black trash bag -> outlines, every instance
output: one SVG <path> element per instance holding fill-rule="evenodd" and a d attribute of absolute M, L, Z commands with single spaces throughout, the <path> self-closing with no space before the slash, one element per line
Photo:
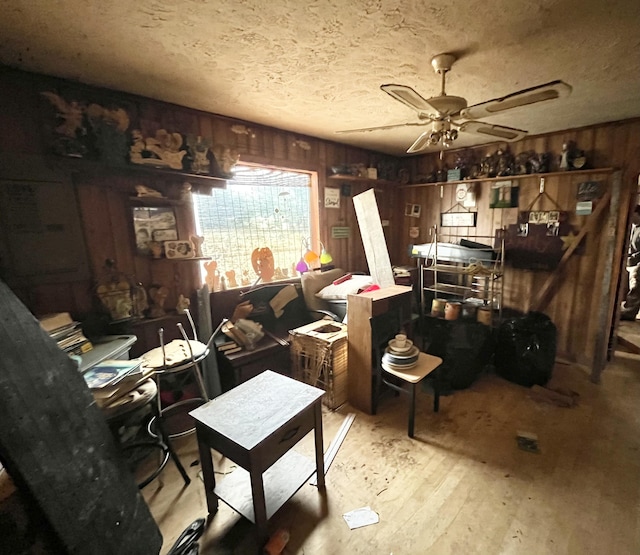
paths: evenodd
<path fill-rule="evenodd" d="M 432 333 L 432 341 L 426 352 L 443 358 L 443 363 L 437 370 L 440 386 L 443 391 L 454 389 L 463 389 L 469 387 L 490 361 L 493 350 L 490 328 L 480 323 L 472 321 L 456 320 L 457 321 L 446 322 Z"/>
<path fill-rule="evenodd" d="M 499 326 L 497 335 L 494 360 L 497 374 L 510 381 L 528 387 L 535 385 L 543 386 L 550 380 L 555 362 L 557 339 L 557 328 L 548 316 L 542 313 L 530 312 L 523 316 L 508 319 Z"/>

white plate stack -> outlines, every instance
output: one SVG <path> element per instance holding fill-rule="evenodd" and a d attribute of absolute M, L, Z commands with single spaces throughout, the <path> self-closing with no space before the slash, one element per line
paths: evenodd
<path fill-rule="evenodd" d="M 416 366 L 419 356 L 420 350 L 415 346 L 411 340 L 406 340 L 404 346 L 399 347 L 395 339 L 390 341 L 382 358 L 382 367 L 386 370 L 392 370 L 399 371 L 411 369 Z"/>

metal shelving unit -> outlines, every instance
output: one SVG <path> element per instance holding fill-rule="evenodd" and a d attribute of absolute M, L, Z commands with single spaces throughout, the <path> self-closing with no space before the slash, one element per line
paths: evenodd
<path fill-rule="evenodd" d="M 492 325 L 497 325 L 502 319 L 503 298 L 504 252 L 504 233 L 500 232 L 495 236 L 473 236 L 442 233 L 435 225 L 432 231 L 433 242 L 420 245 L 413 245 L 412 256 L 417 259 L 420 293 L 420 306 L 421 316 L 431 315 L 431 306 L 426 306 L 427 301 L 435 299 L 447 301 L 455 300 L 478 309 L 490 309 Z M 493 246 L 484 243 L 499 243 Z"/>

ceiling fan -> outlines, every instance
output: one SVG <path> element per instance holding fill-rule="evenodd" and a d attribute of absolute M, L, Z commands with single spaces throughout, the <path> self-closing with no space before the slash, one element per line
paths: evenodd
<path fill-rule="evenodd" d="M 425 99 L 410 86 L 394 84 L 383 84 L 380 88 L 396 100 L 416 111 L 419 121 L 358 129 L 336 131 L 340 134 L 429 125 L 429 129 L 420 134 L 406 153 L 416 153 L 427 147 L 441 143 L 444 148 L 448 147 L 457 139 L 459 132 L 468 132 L 482 135 L 488 138 L 506 141 L 517 141 L 528 134 L 525 130 L 482 122 L 477 120 L 512 109 L 545 101 L 552 100 L 569 95 L 572 90 L 570 85 L 558 80 L 515 92 L 506 96 L 484 102 L 468 107 L 466 99 L 456 96 L 447 95 L 445 91 L 446 74 L 451 68 L 456 59 L 456 55 L 444 53 L 434 56 L 431 61 L 434 71 L 441 76 L 441 90 L 440 95 Z"/>

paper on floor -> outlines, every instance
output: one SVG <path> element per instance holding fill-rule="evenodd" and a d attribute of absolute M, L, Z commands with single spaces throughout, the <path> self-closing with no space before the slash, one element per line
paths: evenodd
<path fill-rule="evenodd" d="M 343 514 L 343 517 L 351 530 L 365 526 L 377 523 L 379 522 L 379 515 L 368 506 L 353 510 L 347 513 Z"/>

